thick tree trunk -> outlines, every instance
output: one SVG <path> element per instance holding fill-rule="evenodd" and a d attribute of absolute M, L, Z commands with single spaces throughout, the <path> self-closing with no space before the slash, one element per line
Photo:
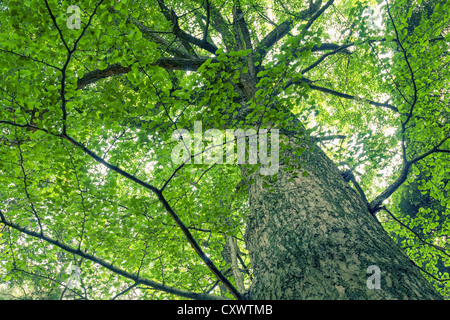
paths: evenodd
<path fill-rule="evenodd" d="M 255 174 L 255 183 L 249 187 L 250 214 L 248 218 L 246 234 L 246 244 L 250 254 L 255 280 L 246 294 L 248 299 L 440 299 L 441 297 L 402 251 L 391 239 L 376 219 L 370 213 L 359 195 L 344 181 L 335 165 L 321 150 L 316 148 L 313 152 L 305 151 L 300 158 L 304 161 L 299 176 L 289 183 L 288 178 L 292 176 L 280 167 L 274 193 L 263 187 L 263 178 Z M 372 266 L 377 266 L 379 270 L 380 288 L 377 290 L 377 274 L 372 274 Z M 302 177 L 303 170 L 308 171 L 308 176 Z"/>

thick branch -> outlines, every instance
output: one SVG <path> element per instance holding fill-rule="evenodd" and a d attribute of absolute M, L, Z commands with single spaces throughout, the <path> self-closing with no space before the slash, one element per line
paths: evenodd
<path fill-rule="evenodd" d="M 126 74 L 132 70 L 132 66 L 123 67 L 120 63 L 116 63 L 109 66 L 103 70 L 94 70 L 87 73 L 81 78 L 77 82 L 77 89 L 81 89 L 87 85 L 95 82 L 102 79 L 122 74 Z M 206 58 L 200 59 L 167 58 L 161 58 L 156 61 L 153 65 L 161 66 L 161 68 L 173 70 L 180 70 L 195 71 L 207 60 Z"/>
<path fill-rule="evenodd" d="M 157 0 L 161 10 L 167 20 L 172 23 L 173 33 L 175 35 L 183 41 L 185 41 L 190 44 L 196 45 L 196 46 L 205 50 L 213 54 L 215 54 L 218 49 L 216 46 L 206 41 L 204 41 L 193 36 L 182 30 L 181 29 L 178 23 L 178 17 L 173 10 L 171 10 L 165 5 L 163 0 Z"/>
<path fill-rule="evenodd" d="M 329 135 L 331 136 L 314 137 L 312 137 L 313 140 L 317 142 L 320 142 L 334 140 L 342 140 L 347 138 L 347 136 L 343 135 Z"/>
<path fill-rule="evenodd" d="M 245 50 L 251 50 L 251 54 L 248 57 L 248 67 L 250 75 L 254 78 L 257 73 L 255 69 L 253 55 L 254 55 L 252 42 L 249 29 L 244 17 L 243 11 L 242 11 L 240 2 L 239 0 L 235 0 L 235 6 L 233 7 L 234 23 L 236 24 L 238 31 L 236 36 L 241 37 L 240 42 L 242 43 Z"/>
<path fill-rule="evenodd" d="M 176 57 L 187 59 L 191 59 L 194 57 L 184 50 L 173 47 L 170 42 L 163 38 L 156 35 L 154 31 L 135 19 L 131 17 L 127 20 L 131 21 L 141 32 L 143 35 L 152 41 L 164 47 L 164 50 L 170 53 Z M 116 12 L 117 11 L 111 11 Z"/>
<path fill-rule="evenodd" d="M 276 43 L 291 31 L 294 26 L 294 23 L 299 19 L 293 19 L 291 18 L 281 23 L 281 24 L 276 28 L 269 33 L 261 42 L 257 51 L 259 55 L 261 62 L 272 47 Z M 323 7 L 318 10 L 320 5 L 323 1 L 319 0 L 309 8 L 301 12 L 299 16 L 301 19 L 305 19 L 313 13 L 315 14 L 311 18 L 306 25 L 303 30 L 307 31 L 314 22 L 335 0 L 329 0 Z"/>
<path fill-rule="evenodd" d="M 221 34 L 223 42 L 229 51 L 234 48 L 235 44 L 233 42 L 233 37 L 231 33 L 230 29 L 226 21 L 220 13 L 220 11 L 210 3 L 210 7 L 211 21 L 212 26 Z"/>
<path fill-rule="evenodd" d="M 249 49 L 253 50 L 250 34 L 247 23 L 246 23 L 243 12 L 241 8 L 240 2 L 237 0 L 235 0 L 236 5 L 235 6 L 235 13 L 234 11 L 235 17 L 235 22 L 237 23 L 241 33 L 242 33 L 244 47 L 246 50 Z"/>
<path fill-rule="evenodd" d="M 366 205 L 369 206 L 369 203 L 365 194 L 361 187 L 357 181 L 352 171 L 352 170 L 348 169 L 344 174 L 348 175 L 346 181 L 351 181 L 358 192 Z"/>
<path fill-rule="evenodd" d="M 242 275 L 238 267 L 237 260 L 237 250 L 234 238 L 232 236 L 228 236 L 228 243 L 230 250 L 231 262 L 231 266 L 236 283 L 238 287 L 242 292 L 245 291 L 244 283 Z"/>
<path fill-rule="evenodd" d="M 203 41 L 206 42 L 208 38 L 208 34 L 210 22 L 210 1 L 208 0 L 206 0 L 206 15 L 207 13 L 206 20 L 206 25 L 204 29 Z"/>

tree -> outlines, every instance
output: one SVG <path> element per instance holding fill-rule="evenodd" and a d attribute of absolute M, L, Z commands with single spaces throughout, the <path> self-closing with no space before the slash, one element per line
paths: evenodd
<path fill-rule="evenodd" d="M 68 1 L 2 1 L 0 54 L 2 71 L 0 117 L 1 262 L 4 282 L 46 277 L 41 284 L 51 292 L 72 291 L 73 297 L 83 299 L 117 299 L 133 294 L 142 299 L 188 298 L 193 299 L 438 299 L 449 295 L 449 275 L 429 264 L 423 268 L 423 256 L 449 267 L 447 238 L 450 232 L 448 191 L 450 143 L 449 104 L 449 1 L 326 1 L 188 0 L 183 1 L 85 0 L 72 7 Z M 420 216 L 428 241 L 414 233 L 415 217 L 399 214 L 399 188 L 415 181 L 420 174 L 433 177 L 422 188 L 441 204 L 439 209 Z M 76 286 L 68 285 L 68 265 L 76 265 L 80 273 Z M 408 237 L 396 245 L 397 237 Z"/>

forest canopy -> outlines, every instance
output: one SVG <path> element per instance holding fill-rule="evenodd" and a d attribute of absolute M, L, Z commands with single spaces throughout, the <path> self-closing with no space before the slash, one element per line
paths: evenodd
<path fill-rule="evenodd" d="M 450 113 L 449 92 L 450 0 L 323 1 L 247 0 L 89 0 L 75 1 L 0 0 L 0 209 L 0 299 L 346 299 L 409 298 L 409 293 L 388 291 L 402 280 L 402 270 L 430 286 L 421 293 L 405 279 L 405 290 L 422 298 L 450 297 L 450 183 Z M 381 289 L 366 288 L 367 270 L 371 255 L 381 271 Z M 287 280 L 277 289 L 278 277 Z"/>

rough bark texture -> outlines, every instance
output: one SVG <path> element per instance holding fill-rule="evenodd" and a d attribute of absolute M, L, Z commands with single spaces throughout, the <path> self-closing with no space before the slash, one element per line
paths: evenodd
<path fill-rule="evenodd" d="M 250 253 L 255 280 L 246 294 L 248 299 L 440 299 L 441 297 L 397 245 L 393 242 L 377 220 L 370 213 L 359 195 L 344 181 L 335 165 L 319 148 L 312 152 L 306 150 L 301 157 L 304 162 L 301 171 L 306 170 L 309 176 L 295 178 L 293 182 L 288 182 L 289 174 L 280 167 L 274 193 L 263 187 L 263 179 L 255 175 L 255 183 L 250 186 L 249 193 L 251 212 L 247 222 L 246 243 Z M 368 267 L 376 264 L 380 269 L 381 289 L 369 289 L 366 282 L 372 274 L 367 272 Z"/>

